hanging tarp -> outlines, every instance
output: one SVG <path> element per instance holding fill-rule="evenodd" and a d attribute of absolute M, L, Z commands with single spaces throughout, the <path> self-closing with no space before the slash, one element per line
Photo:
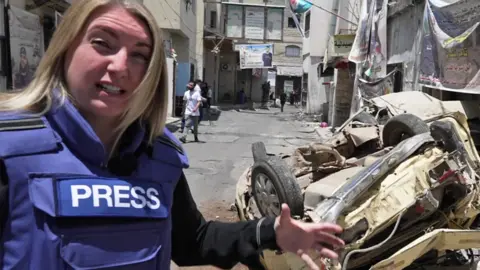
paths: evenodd
<path fill-rule="evenodd" d="M 362 2 L 360 17 L 360 23 L 358 27 L 353 45 L 349 55 L 349 61 L 362 65 L 362 77 L 378 78 L 382 78 L 386 76 L 387 55 L 387 48 L 386 44 L 387 36 L 387 0 L 368 0 Z"/>
<path fill-rule="evenodd" d="M 425 8 L 423 22 L 422 49 L 420 61 L 419 79 L 419 85 L 445 90 L 467 93 L 480 93 L 480 31 L 479 26 L 480 22 L 480 1 L 476 0 L 465 0 L 457 1 L 452 4 L 442 0 L 428 0 Z"/>
<path fill-rule="evenodd" d="M 362 98 L 369 100 L 384 95 L 393 93 L 393 91 L 395 80 L 394 74 L 398 71 L 396 70 L 390 72 L 386 77 L 373 81 L 369 81 L 359 78 L 358 84 L 358 88 L 360 92 Z"/>
<path fill-rule="evenodd" d="M 354 88 L 354 92 L 352 97 L 351 110 L 351 115 L 357 112 L 363 106 L 363 102 L 362 98 L 366 98 L 361 94 L 365 90 L 360 89 L 361 84 L 360 79 L 366 82 L 376 81 L 386 77 L 387 63 L 387 8 L 388 0 L 366 0 L 361 2 L 360 20 L 352 48 L 348 57 L 349 61 L 356 63 L 356 68 Z"/>

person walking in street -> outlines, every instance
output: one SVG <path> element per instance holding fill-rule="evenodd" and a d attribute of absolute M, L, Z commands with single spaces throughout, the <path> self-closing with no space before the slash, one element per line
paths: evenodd
<path fill-rule="evenodd" d="M 172 260 L 179 266 L 211 265 L 227 270 L 240 262 L 252 269 L 263 269 L 259 256 L 264 249 L 295 253 L 312 269 L 319 269 L 308 254 L 310 250 L 317 250 L 319 256 L 338 259 L 337 251 L 345 244 L 337 235 L 343 231 L 340 226 L 330 223 L 308 223 L 292 218 L 288 204 L 282 204 L 279 216 L 241 222 L 206 221 L 192 196 L 184 170 L 189 167 L 189 160 L 181 143 L 166 127 L 169 96 L 169 79 L 161 30 L 152 14 L 139 0 L 82 0 L 72 2 L 56 30 L 32 80 L 23 91 L 0 92 L 0 269 L 46 269 L 50 270 L 93 269 L 168 270 Z M 191 122 L 198 113 L 200 93 L 193 91 L 187 97 L 189 101 L 186 112 Z"/>
<path fill-rule="evenodd" d="M 185 109 L 184 116 L 186 123 L 185 127 L 182 133 L 183 134 L 180 138 L 180 142 L 186 143 L 186 139 L 189 131 L 193 129 L 194 141 L 199 143 L 198 136 L 198 129 L 202 99 L 201 95 L 201 91 L 199 90 L 199 86 L 197 82 L 189 82 L 189 86 L 187 87 L 191 90 L 186 91 L 183 98 L 186 104 Z"/>
<path fill-rule="evenodd" d="M 287 97 L 285 92 L 283 89 L 282 92 L 280 95 L 281 111 L 282 113 L 284 110 L 284 106 L 286 102 Z"/>
<path fill-rule="evenodd" d="M 198 79 L 197 78 L 194 82 L 194 90 L 198 92 L 202 98 L 202 99 L 199 106 L 198 112 L 199 112 L 198 123 L 199 125 L 203 117 L 203 102 L 204 100 L 201 94 L 202 92 L 202 80 Z"/>
<path fill-rule="evenodd" d="M 181 116 L 182 116 L 181 124 L 180 133 L 183 133 L 185 126 L 186 123 L 185 112 L 187 104 L 187 100 L 184 98 L 183 101 L 183 107 Z M 189 82 L 186 86 L 186 90 L 184 94 L 184 96 L 185 97 L 186 93 L 190 91 L 193 87 L 193 82 Z"/>
<path fill-rule="evenodd" d="M 262 85 L 262 108 L 267 108 L 267 105 L 269 97 L 271 86 L 269 81 L 265 81 Z"/>

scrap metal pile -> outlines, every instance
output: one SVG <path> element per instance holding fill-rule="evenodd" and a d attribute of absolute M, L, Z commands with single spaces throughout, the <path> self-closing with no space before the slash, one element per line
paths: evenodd
<path fill-rule="evenodd" d="M 480 241 L 473 241 L 468 239 L 480 239 L 480 233 L 477 229 L 477 217 L 480 212 L 480 158 L 477 152 L 476 122 L 479 118 L 478 105 L 466 102 L 443 102 L 420 92 L 403 92 L 377 98 L 333 133 L 331 138 L 323 142 L 315 142 L 297 149 L 290 155 L 282 156 L 268 155 L 264 143 L 258 142 L 251 147 L 255 163 L 242 175 L 237 184 L 236 204 L 240 219 L 254 219 L 263 216 L 275 216 L 279 214 L 281 203 L 288 203 L 294 216 L 308 222 L 335 222 L 345 227 L 342 236 L 347 245 L 336 262 L 317 258 L 317 262 L 323 264 L 329 269 L 414 269 L 418 266 L 434 265 L 455 266 L 474 262 L 473 248 L 480 248 Z M 267 251 L 262 256 L 266 269 L 304 269 L 303 262 L 290 253 L 279 254 Z M 422 106 L 415 105 L 415 101 L 422 102 Z"/>

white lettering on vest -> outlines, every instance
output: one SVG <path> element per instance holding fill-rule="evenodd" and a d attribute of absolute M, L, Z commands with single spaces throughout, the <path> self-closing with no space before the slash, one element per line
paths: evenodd
<path fill-rule="evenodd" d="M 112 191 L 112 187 L 107 185 L 92 185 L 91 187 L 87 185 L 71 185 L 72 203 L 72 207 L 79 207 L 81 200 L 91 199 L 94 207 L 99 207 L 105 204 L 107 207 L 124 208 L 129 208 L 131 207 L 139 209 L 147 207 L 153 210 L 160 208 L 161 204 L 159 197 L 159 192 L 154 188 L 149 188 L 146 190 L 143 188 L 138 186 L 114 185 Z"/>

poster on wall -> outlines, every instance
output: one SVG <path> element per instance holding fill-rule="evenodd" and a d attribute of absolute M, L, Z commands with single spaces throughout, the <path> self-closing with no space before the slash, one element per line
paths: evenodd
<path fill-rule="evenodd" d="M 227 37 L 234 38 L 241 38 L 243 35 L 243 8 L 242 6 L 234 5 L 228 5 L 227 10 L 226 31 L 226 33 Z"/>
<path fill-rule="evenodd" d="M 275 8 L 269 8 L 267 11 L 267 26 L 266 39 L 271 40 L 280 40 L 282 39 L 283 25 L 283 13 L 284 13 L 283 9 Z"/>
<path fill-rule="evenodd" d="M 248 6 L 245 9 L 245 39 L 257 39 L 264 40 L 265 20 L 265 11 L 264 7 Z"/>
<path fill-rule="evenodd" d="M 25 88 L 32 79 L 37 68 L 44 51 L 43 27 L 41 23 L 38 15 L 11 6 L 8 12 L 10 32 L 10 48 L 12 76 L 13 89 L 20 89 Z"/>
<path fill-rule="evenodd" d="M 461 1 L 451 4 L 443 0 L 439 0 L 433 1 L 429 0 L 426 4 L 423 22 L 423 34 L 422 51 L 420 61 L 420 68 L 418 81 L 420 85 L 444 90 L 467 93 L 472 93 L 476 94 L 480 93 L 480 12 L 474 12 L 480 10 L 480 1 Z"/>
<path fill-rule="evenodd" d="M 238 45 L 237 47 L 239 51 L 240 57 L 240 68 L 243 69 L 266 68 L 273 68 L 273 44 L 246 44 L 244 45 Z"/>

